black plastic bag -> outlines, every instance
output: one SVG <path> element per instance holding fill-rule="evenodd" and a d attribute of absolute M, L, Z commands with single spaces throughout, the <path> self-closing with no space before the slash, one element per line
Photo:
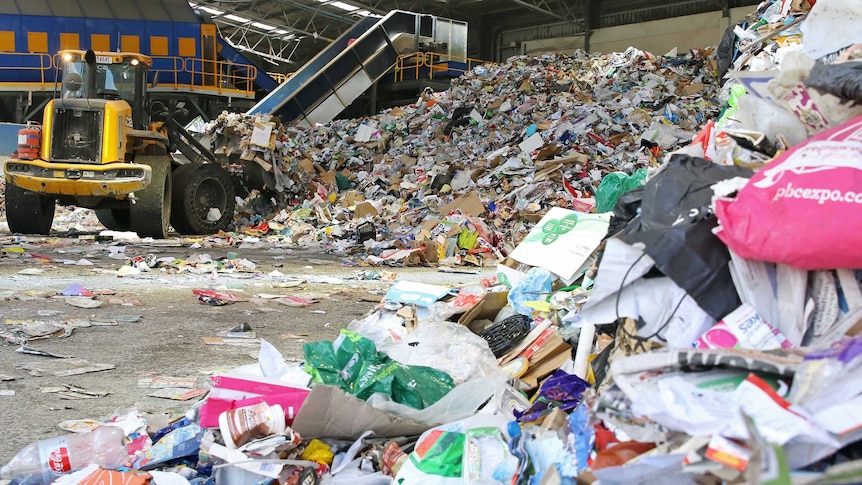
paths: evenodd
<path fill-rule="evenodd" d="M 636 226 L 627 228 L 626 233 L 635 230 L 648 230 L 694 223 L 712 214 L 710 207 L 713 194 L 711 186 L 717 182 L 736 177 L 750 178 L 753 174 L 753 170 L 736 166 L 723 166 L 702 158 L 676 154 L 671 156 L 666 167 L 647 182 L 643 187 L 643 192 L 640 216 L 632 223 Z"/>
<path fill-rule="evenodd" d="M 639 213 L 642 201 L 643 193 L 643 186 L 637 188 L 624 193 L 618 198 L 613 210 L 613 214 L 610 221 L 608 233 L 608 237 L 611 237 L 624 229 L 626 225 L 632 221 Z"/>
<path fill-rule="evenodd" d="M 853 104 L 862 104 L 862 61 L 852 61 L 833 64 L 827 64 L 817 61 L 803 84 L 807 87 L 813 88 L 823 93 L 831 94 Z"/>
<path fill-rule="evenodd" d="M 730 258 L 727 246 L 711 232 L 718 222 L 711 210 L 712 185 L 720 181 L 736 177 L 751 178 L 753 171 L 743 167 L 718 165 L 706 159 L 677 154 L 672 156 L 664 170 L 657 174 L 643 186 L 639 215 L 635 217 L 616 236 L 628 244 L 639 242 L 645 244 L 645 251 L 655 262 L 656 267 L 690 295 L 704 311 L 714 318 L 720 319 L 738 307 L 740 302 L 728 268 Z"/>
<path fill-rule="evenodd" d="M 736 37 L 733 26 L 726 29 L 718 46 L 716 52 L 718 72 L 718 78 L 722 79 L 733 63 L 736 52 Z"/>
<path fill-rule="evenodd" d="M 730 258 L 728 248 L 711 232 L 718 222 L 714 216 L 696 223 L 633 233 L 618 237 L 623 241 L 629 244 L 640 242 L 646 246 L 644 250 L 655 262 L 655 267 L 686 291 L 706 313 L 718 320 L 722 318 L 740 306 L 741 302 L 731 277 L 728 265 Z"/>
<path fill-rule="evenodd" d="M 446 125 L 443 130 L 444 135 L 448 136 L 454 128 L 468 125 L 471 119 L 469 114 L 473 111 L 473 106 L 467 106 L 465 107 L 459 107 L 454 109 L 450 117 L 450 121 Z"/>

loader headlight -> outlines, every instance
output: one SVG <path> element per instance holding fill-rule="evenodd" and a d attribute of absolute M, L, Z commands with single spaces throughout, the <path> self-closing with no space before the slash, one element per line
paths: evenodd
<path fill-rule="evenodd" d="M 116 174 L 117 178 L 142 178 L 144 173 L 143 170 L 137 169 L 122 169 L 118 170 Z"/>
<path fill-rule="evenodd" d="M 16 163 L 8 163 L 5 169 L 9 172 L 15 172 L 24 173 L 29 172 L 29 165 L 22 164 Z"/>

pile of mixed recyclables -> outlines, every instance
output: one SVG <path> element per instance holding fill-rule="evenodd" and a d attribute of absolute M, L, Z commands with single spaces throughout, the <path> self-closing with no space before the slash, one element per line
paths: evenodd
<path fill-rule="evenodd" d="M 318 475 L 322 483 L 416 484 L 729 483 L 806 484 L 862 482 L 858 442 L 862 425 L 862 335 L 862 189 L 862 120 L 858 10 L 851 0 L 820 0 L 816 2 L 766 2 L 730 32 L 716 51 L 716 63 L 725 67 L 721 115 L 694 109 L 707 101 L 666 99 L 679 88 L 659 81 L 711 63 L 682 57 L 677 65 L 636 51 L 608 56 L 517 58 L 453 82 L 452 91 L 369 121 L 337 122 L 309 133 L 287 127 L 298 147 L 320 135 L 322 144 L 304 152 L 317 176 L 351 166 L 347 178 L 367 201 L 390 200 L 376 208 L 394 235 L 409 217 L 453 202 L 442 195 L 472 189 L 491 216 L 454 214 L 471 224 L 484 221 L 489 236 L 522 223 L 519 242 L 485 241 L 502 253 L 496 280 L 451 288 L 398 280 L 367 316 L 349 323 L 337 340 L 305 344 L 303 365 L 288 365 L 278 350 L 264 342 L 258 363 L 214 378 L 211 393 L 166 430 L 138 429 L 137 468 L 184 476 L 191 483 L 295 483 Z M 238 404 L 228 399 L 243 380 L 271 385 L 249 388 L 244 398 L 283 403 L 287 428 L 238 453 L 226 449 L 213 413 Z M 575 205 L 604 174 L 649 167 L 642 181 L 617 191 L 609 213 Z M 343 149 L 364 123 L 379 123 L 371 137 L 390 149 L 371 162 L 327 148 L 328 139 Z M 317 183 L 318 204 L 306 207 L 309 217 L 332 216 L 329 224 L 351 220 L 332 185 Z M 560 147 L 561 166 L 541 179 L 535 168 L 541 151 L 552 145 Z M 445 105 L 457 94 L 475 116 L 459 124 Z M 668 119 L 690 120 L 687 141 Z M 566 83 L 594 87 L 583 101 Z M 453 177 L 433 192 L 433 180 L 444 175 Z M 480 142 L 464 142 L 473 131 L 485 133 Z M 439 140 L 429 150 L 421 132 Z M 480 173 L 463 177 L 453 166 Z M 112 418 L 135 423 L 136 414 Z M 542 143 L 522 145 L 537 133 Z M 508 93 L 513 107 L 502 114 Z M 503 99 L 495 109 L 482 102 Z"/>
<path fill-rule="evenodd" d="M 417 247 L 424 241 L 436 242 L 431 263 L 482 266 L 504 258 L 550 207 L 573 207 L 586 212 L 596 205 L 595 195 L 604 175 L 613 172 L 628 173 L 659 166 L 663 154 L 686 144 L 721 108 L 717 62 L 711 49 L 658 56 L 630 47 L 626 52 L 609 54 L 553 53 L 538 57 L 516 56 L 501 64 L 486 64 L 454 80 L 447 92 L 425 92 L 414 104 L 389 109 L 373 117 L 335 121 L 309 128 L 280 123 L 277 118 L 223 113 L 214 121 L 200 126 L 217 154 L 231 156 L 235 166 L 257 164 L 264 169 L 267 186 L 262 190 L 252 190 L 238 206 L 235 233 L 256 237 L 279 237 L 298 244 L 316 244 L 352 255 L 357 264 L 424 265 L 428 259 L 392 257 L 399 249 Z"/>

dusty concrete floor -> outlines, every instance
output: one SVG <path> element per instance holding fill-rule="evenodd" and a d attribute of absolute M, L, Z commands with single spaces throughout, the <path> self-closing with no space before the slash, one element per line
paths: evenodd
<path fill-rule="evenodd" d="M 156 426 L 182 414 L 201 398 L 181 401 L 148 396 L 155 390 L 143 386 L 142 379 L 161 376 L 197 379 L 200 388 L 207 388 L 209 374 L 256 362 L 256 347 L 205 344 L 203 339 L 245 323 L 281 351 L 287 360 L 302 360 L 302 343 L 333 338 L 353 319 L 361 318 L 374 308 L 391 282 L 355 278 L 360 268 L 342 265 L 341 258 L 308 249 L 296 249 L 290 254 L 274 248 L 239 249 L 230 247 L 199 248 L 127 245 L 126 255 L 187 258 L 205 253 L 217 261 L 231 251 L 257 264 L 254 272 L 223 275 L 153 272 L 119 278 L 116 273 L 124 261 L 108 257 L 108 252 L 68 239 L 53 240 L 50 244 L 38 241 L 27 251 L 52 257 L 48 264 L 10 250 L 14 239 L 6 232 L 0 232 L 0 323 L 8 331 L 23 321 L 72 323 L 140 316 L 139 322 L 74 328 L 70 335 L 29 341 L 30 348 L 110 366 L 114 369 L 63 377 L 53 375 L 35 376 L 22 365 L 67 365 L 67 360 L 19 352 L 20 344 L 0 342 L 0 462 L 5 464 L 25 444 L 64 433 L 58 426 L 63 421 L 89 418 L 100 420 L 135 406 Z M 440 273 L 436 268 L 379 268 L 398 274 L 398 279 L 429 282 L 455 287 L 475 283 L 493 274 L 493 268 L 484 268 L 477 274 Z M 112 290 L 116 294 L 97 296 L 104 305 L 91 309 L 72 306 L 56 294 L 76 283 L 90 290 Z M 201 305 L 192 289 L 222 288 L 250 300 L 222 306 Z M 263 294 L 296 295 L 321 299 L 310 307 L 290 307 L 255 295 Z M 70 400 L 57 393 L 43 391 L 62 386 L 71 386 L 108 395 L 93 399 Z M 275 270 L 290 276 L 305 277 L 307 283 L 295 288 L 277 287 L 285 278 L 268 275 Z M 66 265 L 57 260 L 92 260 L 93 266 Z M 323 274 L 342 279 L 337 283 L 313 282 Z M 42 269 L 40 275 L 19 274 L 27 270 Z"/>

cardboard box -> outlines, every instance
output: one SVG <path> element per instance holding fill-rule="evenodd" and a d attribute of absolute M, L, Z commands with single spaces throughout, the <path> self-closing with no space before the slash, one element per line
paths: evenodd
<path fill-rule="evenodd" d="M 484 328 L 485 321 L 493 321 L 499 311 L 508 304 L 507 296 L 509 291 L 495 292 L 485 294 L 479 302 L 467 311 L 459 318 L 458 323 L 466 326 L 475 333 L 481 332 Z"/>
<path fill-rule="evenodd" d="M 218 427 L 218 415 L 227 410 L 249 405 L 262 401 L 272 404 L 281 404 L 285 412 L 287 421 L 290 423 L 302 405 L 309 393 L 309 389 L 291 386 L 281 381 L 261 376 L 236 373 L 210 376 L 213 386 L 200 410 L 200 424 L 204 427 Z"/>
<path fill-rule="evenodd" d="M 313 386 L 298 414 L 292 427 L 303 439 L 322 438 L 332 438 L 353 440 L 367 430 L 372 430 L 377 437 L 414 436 L 431 428 L 431 426 L 394 416 L 369 406 L 366 402 L 346 393 L 337 387 L 319 384 Z"/>

